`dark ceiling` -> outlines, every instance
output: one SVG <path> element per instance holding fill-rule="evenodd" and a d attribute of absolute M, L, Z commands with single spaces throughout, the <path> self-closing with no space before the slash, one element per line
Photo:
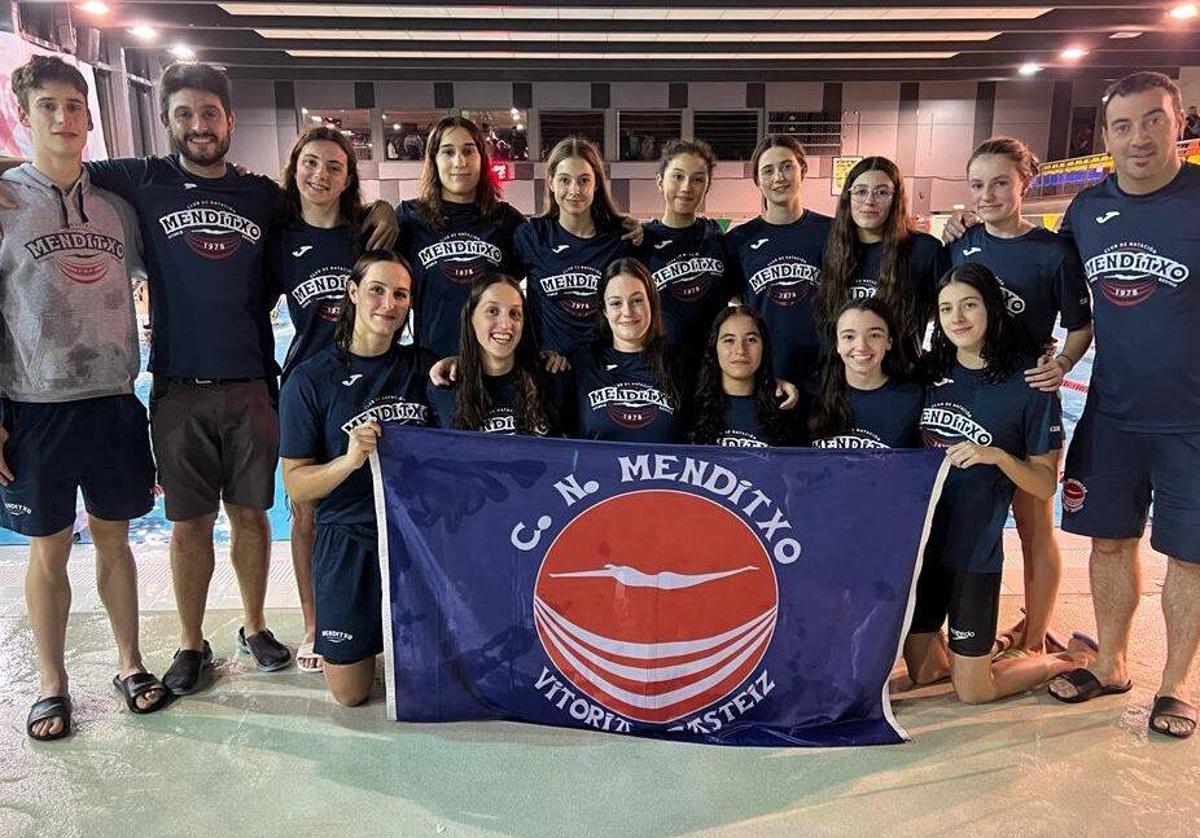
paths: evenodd
<path fill-rule="evenodd" d="M 112 0 L 109 14 L 90 14 L 75 6 L 72 18 L 120 35 L 139 23 L 157 29 L 159 38 L 142 46 L 127 35 L 129 45 L 160 51 L 182 42 L 202 59 L 227 66 L 232 76 L 284 79 L 709 80 L 945 80 L 1017 78 L 1017 66 L 1030 61 L 1043 67 L 1038 78 L 1109 78 L 1139 67 L 1175 73 L 1180 66 L 1200 65 L 1200 28 L 1195 17 L 1180 19 L 1168 13 L 1181 3 L 1117 0 L 1041 3 L 994 0 L 895 0 L 891 3 L 778 0 L 769 4 L 752 0 L 612 0 L 566 4 L 537 0 L 516 0 L 503 5 L 470 2 L 342 3 L 300 0 L 285 3 Z M 1059 55 L 1069 45 L 1089 51 L 1072 62 Z"/>

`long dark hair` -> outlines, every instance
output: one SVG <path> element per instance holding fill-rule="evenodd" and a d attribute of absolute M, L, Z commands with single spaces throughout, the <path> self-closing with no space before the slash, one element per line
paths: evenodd
<path fill-rule="evenodd" d="M 554 177 L 557 166 L 565 160 L 576 157 L 584 160 L 592 170 L 595 181 L 594 195 L 590 210 L 593 220 L 599 229 L 610 229 L 619 224 L 622 216 L 612 197 L 603 158 L 594 143 L 584 137 L 570 136 L 557 143 L 550 152 L 545 165 L 545 216 L 557 219 L 560 211 L 554 195 Z"/>
<path fill-rule="evenodd" d="M 1018 323 L 1007 311 L 1000 284 L 990 269 L 981 263 L 967 262 L 946 272 L 937 283 L 935 300 L 946 286 L 953 282 L 969 285 L 981 295 L 987 314 L 987 320 L 981 355 L 986 364 L 985 379 L 992 383 L 1002 381 L 1018 369 L 1026 358 L 1036 354 Z M 934 317 L 930 351 L 923 356 L 923 369 L 928 380 L 935 381 L 948 375 L 956 359 L 957 350 L 943 330 L 939 316 Z"/>
<path fill-rule="evenodd" d="M 726 321 L 735 316 L 742 316 L 752 320 L 760 335 L 762 352 L 761 362 L 754 376 L 754 394 L 756 417 L 770 445 L 785 445 L 790 441 L 786 420 L 774 397 L 775 379 L 772 368 L 772 344 L 765 321 L 754 309 L 741 305 L 723 308 L 714 319 L 700 364 L 689 431 L 689 441 L 695 444 L 716 444 L 724 429 L 724 415 L 729 399 L 723 388 L 723 378 L 717 352 L 717 345 L 721 328 Z"/>
<path fill-rule="evenodd" d="M 597 358 L 607 349 L 613 346 L 614 336 L 605 314 L 604 299 L 607 285 L 619 275 L 628 275 L 636 278 L 642 283 L 650 312 L 651 321 L 647 339 L 642 351 L 647 363 L 659 386 L 677 410 L 680 403 L 678 390 L 667 357 L 667 338 L 665 324 L 662 314 L 660 297 L 648 268 L 639 259 L 627 257 L 612 261 L 605 270 L 599 283 L 597 291 L 599 309 L 596 331 L 592 349 Z"/>
<path fill-rule="evenodd" d="M 304 147 L 310 142 L 327 141 L 336 144 L 346 156 L 347 174 L 346 186 L 339 199 L 340 223 L 351 225 L 355 237 L 364 212 L 362 204 L 357 158 L 353 147 L 347 138 L 337 130 L 323 125 L 308 127 L 295 140 L 282 175 L 284 194 L 284 220 L 288 223 L 302 217 L 302 205 L 296 179 L 299 158 Z"/>
<path fill-rule="evenodd" d="M 905 338 L 915 335 L 919 341 L 929 313 L 917 311 L 918 294 L 910 275 L 911 237 L 912 229 L 903 177 L 895 163 L 884 157 L 871 155 L 858 162 L 848 174 L 840 194 L 825 253 L 815 304 L 817 316 L 826 330 L 832 330 L 847 300 L 861 262 L 863 244 L 859 240 L 851 209 L 851 188 L 860 176 L 871 171 L 881 171 L 891 182 L 894 194 L 887 216 L 882 225 L 882 248 L 875 294 L 886 303 L 895 326 L 891 336 L 898 347 Z"/>
<path fill-rule="evenodd" d="M 423 166 L 419 182 L 419 196 L 414 203 L 415 212 L 427 226 L 436 231 L 442 231 L 447 224 L 443 207 L 442 188 L 437 163 L 437 156 L 444 133 L 456 127 L 467 132 L 476 146 L 480 161 L 480 176 L 475 201 L 483 218 L 491 219 L 501 202 L 501 188 L 491 168 L 486 141 L 481 131 L 472 120 L 459 116 L 445 116 L 431 128 L 426 142 Z"/>
<path fill-rule="evenodd" d="M 460 328 L 459 370 L 455 413 L 452 428 L 479 431 L 484 425 L 491 407 L 491 399 L 484 385 L 482 351 L 475 333 L 472 317 L 487 289 L 501 283 L 513 288 L 524 300 L 518 281 L 505 274 L 491 273 L 484 276 L 473 285 L 461 312 Z M 526 318 L 515 352 L 514 372 L 518 393 L 515 421 L 518 434 L 534 435 L 549 430 L 551 408 L 544 397 L 542 368 L 532 326 Z"/>
<path fill-rule="evenodd" d="M 350 285 L 359 288 L 369 269 L 375 264 L 382 262 L 388 262 L 400 265 L 410 277 L 410 310 L 414 291 L 410 264 L 402 257 L 391 250 L 372 250 L 364 253 L 356 261 L 347 280 L 347 285 L 342 300 L 338 318 L 335 324 L 334 344 L 343 353 L 349 353 L 354 330 L 356 307 L 350 296 Z M 404 326 L 402 326 L 397 331 L 398 337 Z"/>
<path fill-rule="evenodd" d="M 817 397 L 809 417 L 808 424 L 811 439 L 818 440 L 837 435 L 849 429 L 852 418 L 848 395 L 849 391 L 844 362 L 837 350 L 836 325 L 844 313 L 854 310 L 871 312 L 882 320 L 892 341 L 892 347 L 885 353 L 882 363 L 882 372 L 890 379 L 902 374 L 906 367 L 901 348 L 901 342 L 891 310 L 885 301 L 878 297 L 845 302 L 837 312 L 832 322 L 835 351 L 830 352 L 824 361 L 821 372 Z"/>

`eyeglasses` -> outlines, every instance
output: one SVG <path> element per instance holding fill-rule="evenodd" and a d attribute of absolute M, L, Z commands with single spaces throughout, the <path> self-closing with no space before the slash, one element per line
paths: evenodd
<path fill-rule="evenodd" d="M 886 202 L 891 200 L 894 195 L 894 188 L 884 186 L 872 188 L 864 186 L 856 186 L 850 189 L 850 194 L 853 200 L 860 203 L 865 202 L 872 198 L 880 202 Z"/>

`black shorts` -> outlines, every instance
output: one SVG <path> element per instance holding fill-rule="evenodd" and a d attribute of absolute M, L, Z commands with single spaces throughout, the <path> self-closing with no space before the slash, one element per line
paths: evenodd
<path fill-rule="evenodd" d="M 949 648 L 955 654 L 966 657 L 979 657 L 991 654 L 996 636 L 1002 573 L 976 573 L 948 568 L 932 563 L 924 563 L 917 585 L 916 600 L 910 633 L 932 633 L 938 631 L 949 616 Z"/>
<path fill-rule="evenodd" d="M 351 664 L 383 652 L 382 595 L 376 526 L 369 524 L 317 524 L 312 554 L 312 574 L 316 620 L 314 651 L 333 664 Z"/>
<path fill-rule="evenodd" d="M 145 406 L 132 394 L 55 403 L 3 402 L 3 424 L 8 433 L 3 457 L 15 479 L 8 487 L 0 487 L 0 526 L 30 537 L 48 536 L 71 526 L 75 520 L 77 493 L 82 490 L 86 512 L 102 520 L 123 521 L 138 518 L 150 511 L 154 503 L 155 467 L 151 456 Z"/>
<path fill-rule="evenodd" d="M 198 383 L 155 376 L 150 403 L 150 418 L 154 452 L 164 493 L 167 520 L 182 521 L 217 512 L 221 501 L 255 509 L 268 510 L 274 503 L 275 471 L 278 460 L 279 430 L 273 383 L 267 379 L 233 382 Z"/>

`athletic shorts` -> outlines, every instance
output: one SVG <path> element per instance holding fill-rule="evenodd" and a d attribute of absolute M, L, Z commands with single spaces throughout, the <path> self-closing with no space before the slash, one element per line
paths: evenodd
<path fill-rule="evenodd" d="M 154 452 L 164 493 L 167 520 L 182 521 L 217 512 L 221 501 L 254 509 L 267 510 L 273 505 L 279 442 L 279 427 L 273 382 L 263 378 L 246 381 L 204 383 L 156 376 L 151 394 L 150 418 Z"/>
<path fill-rule="evenodd" d="M 1115 539 L 1138 538 L 1143 534 L 1151 499 L 1154 505 L 1151 545 L 1159 552 L 1179 560 L 1200 563 L 1200 433 L 1150 433 L 1126 431 L 1114 426 L 1113 420 L 1086 408 L 1070 443 L 1065 465 L 1062 501 L 1063 511 L 1062 530 L 1097 538 Z"/>
<path fill-rule="evenodd" d="M 949 616 L 949 648 L 955 654 L 966 657 L 979 657 L 991 654 L 997 631 L 999 602 L 1002 573 L 977 573 L 949 568 L 933 563 L 925 563 L 917 584 L 916 600 L 910 633 L 932 633 L 938 631 Z"/>
<path fill-rule="evenodd" d="M 48 536 L 71 526 L 75 522 L 77 494 L 81 488 L 87 513 L 107 521 L 124 521 L 144 516 L 154 505 L 155 468 L 150 449 L 145 406 L 133 395 L 120 395 L 67 402 L 39 403 L 3 401 L 3 424 L 9 435 L 4 445 L 4 459 L 15 479 L 8 487 L 0 487 L 0 526 L 29 537 Z"/>
<path fill-rule="evenodd" d="M 317 524 L 312 554 L 312 574 L 316 620 L 315 652 L 334 664 L 349 664 L 377 655 L 383 651 L 382 619 L 382 595 L 376 526 L 370 524 Z"/>

